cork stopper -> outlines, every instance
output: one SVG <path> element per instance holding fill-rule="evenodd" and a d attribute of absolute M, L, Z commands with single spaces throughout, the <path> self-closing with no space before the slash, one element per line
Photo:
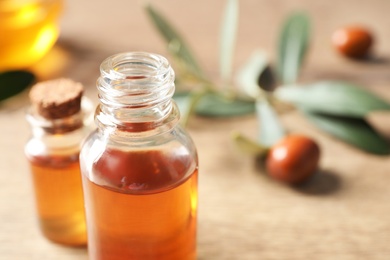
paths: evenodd
<path fill-rule="evenodd" d="M 52 80 L 38 83 L 33 86 L 29 94 L 32 105 L 41 116 L 47 119 L 58 119 L 68 117 L 75 114 L 79 112 L 81 108 L 81 100 L 83 93 L 83 88 L 82 84 L 73 81 L 69 79 L 62 78 L 60 79 Z"/>

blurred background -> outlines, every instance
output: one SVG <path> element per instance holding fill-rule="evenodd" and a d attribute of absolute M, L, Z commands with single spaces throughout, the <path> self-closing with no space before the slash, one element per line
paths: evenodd
<path fill-rule="evenodd" d="M 390 205 L 388 201 L 390 189 L 387 183 L 390 172 L 389 156 L 377 156 L 360 151 L 319 131 L 295 111 L 282 116 L 281 121 L 290 131 L 302 133 L 315 138 L 322 147 L 321 168 L 323 172 L 307 185 L 297 189 L 267 179 L 253 157 L 244 155 L 237 151 L 231 141 L 231 132 L 235 129 L 255 138 L 258 124 L 254 113 L 240 117 L 211 119 L 197 116 L 189 123 L 188 128 L 199 150 L 200 164 L 200 184 L 198 258 L 207 260 L 222 259 L 390 259 Z M 305 11 L 311 20 L 311 38 L 307 56 L 299 80 L 306 83 L 321 80 L 344 80 L 359 84 L 390 102 L 390 33 L 389 0 L 360 1 L 294 0 L 239 0 L 239 22 L 232 70 L 240 69 L 255 49 L 260 48 L 266 51 L 271 63 L 275 63 L 279 33 L 285 18 L 293 11 Z M 12 69 L 25 69 L 34 73 L 38 81 L 66 77 L 82 83 L 86 89 L 86 95 L 97 103 L 95 83 L 99 75 L 99 65 L 107 57 L 116 53 L 131 51 L 147 51 L 161 54 L 171 59 L 166 44 L 150 20 L 145 10 L 146 1 L 87 1 L 66 0 L 50 4 L 50 27 L 58 21 L 58 39 L 54 28 L 42 41 L 47 44 L 40 55 L 19 54 L 17 50 L 7 49 L 10 42 L 13 47 L 22 42 L 21 50 L 27 49 L 29 30 L 19 39 L 4 28 L 17 22 L 5 19 L 5 11 L 0 10 L 0 73 Z M 0 151 L 0 259 L 87 259 L 86 249 L 68 248 L 55 245 L 42 238 L 36 224 L 30 179 L 22 148 L 29 135 L 29 129 L 24 117 L 28 102 L 27 90 L 0 103 L 0 122 L 1 126 Z M 173 24 L 190 46 L 202 67 L 211 79 L 219 81 L 219 45 L 221 22 L 226 0 L 206 1 L 159 0 L 149 2 Z M 334 30 L 349 25 L 360 25 L 369 29 L 374 37 L 372 55 L 367 60 L 353 60 L 340 55 L 332 45 L 331 38 Z M 389 116 L 382 116 L 373 119 L 386 135 L 390 132 Z M 14 1 L 0 0 L 0 8 L 7 9 Z M 28 21 L 33 19 L 31 9 L 22 14 Z"/>
<path fill-rule="evenodd" d="M 338 56 L 331 46 L 331 35 L 336 29 L 348 25 L 361 25 L 370 29 L 375 36 L 375 62 L 380 63 L 387 59 L 387 40 L 389 36 L 386 11 L 390 2 L 377 0 L 369 2 L 344 1 L 340 3 L 325 1 L 274 1 L 270 4 L 266 1 L 248 1 L 240 1 L 237 42 L 234 61 L 235 69 L 242 65 L 254 49 L 259 48 L 265 49 L 271 58 L 276 54 L 277 42 L 283 20 L 293 11 L 306 11 L 312 21 L 312 35 L 309 54 L 304 68 L 307 73 L 303 73 L 302 77 L 309 80 L 313 77 L 328 78 L 333 77 L 352 78 L 358 81 L 365 81 L 369 80 L 384 81 L 386 76 L 378 66 L 370 66 L 360 63 L 352 63 Z M 92 5 L 69 0 L 50 6 L 54 21 L 58 19 L 60 31 L 59 39 L 51 52 L 34 66 L 41 68 L 54 55 L 61 55 L 62 61 L 45 68 L 46 77 L 54 77 L 48 73 L 61 65 L 65 67 L 59 72 L 64 77 L 68 73 L 77 78 L 79 74 L 86 75 L 90 68 L 84 64 L 96 58 L 97 64 L 108 55 L 119 52 L 142 50 L 167 54 L 166 45 L 150 21 L 144 9 L 147 1 L 119 1 L 114 5 L 99 1 Z M 218 70 L 219 42 L 221 22 L 225 1 L 201 2 L 195 4 L 184 1 L 165 1 L 151 2 L 175 27 L 189 44 L 205 69 L 212 75 Z M 79 63 L 84 69 L 76 73 L 74 63 Z M 10 40 L 11 36 L 2 35 L 2 44 Z M 33 19 L 24 13 L 27 19 Z M 362 73 L 354 73 L 357 69 Z M 19 2 L 8 0 L 4 2 Z"/>

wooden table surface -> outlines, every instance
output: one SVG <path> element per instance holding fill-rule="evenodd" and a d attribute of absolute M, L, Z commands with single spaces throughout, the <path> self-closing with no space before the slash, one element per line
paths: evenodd
<path fill-rule="evenodd" d="M 235 129 L 255 138 L 257 131 L 257 122 L 254 115 L 228 119 L 192 118 L 188 128 L 198 148 L 200 163 L 198 244 L 198 259 L 210 260 L 229 259 L 235 260 L 256 259 L 294 259 L 390 260 L 390 156 L 373 156 L 357 150 L 318 131 L 296 112 L 283 115 L 282 121 L 289 130 L 314 137 L 322 146 L 321 171 L 311 182 L 300 188 L 291 188 L 266 178 L 253 159 L 236 151 L 230 139 L 231 132 Z M 289 12 L 296 10 L 308 11 L 313 23 L 313 32 L 310 52 L 300 79 L 305 82 L 325 79 L 342 79 L 361 84 L 390 101 L 390 14 L 390 0 L 359 1 L 355 0 L 334 1 L 286 0 L 240 0 L 240 22 L 234 68 L 241 66 L 255 48 L 265 49 L 273 60 L 275 55 L 277 35 L 282 21 Z M 144 2 L 123 0 L 109 1 L 100 0 L 90 1 L 67 0 L 61 22 L 61 36 L 54 49 L 34 69 L 42 79 L 69 77 L 87 86 L 87 95 L 96 101 L 95 82 L 99 74 L 99 65 L 104 58 L 118 52 L 143 50 L 167 55 L 164 43 L 149 21 L 143 8 Z M 68 248 L 50 243 L 42 237 L 37 226 L 31 181 L 22 148 L 29 136 L 29 127 L 24 117 L 25 109 L 29 102 L 25 93 L 0 105 L 0 259 L 29 259 L 82 260 L 88 258 L 86 249 Z M 161 0 L 153 4 L 172 21 L 187 40 L 210 77 L 218 79 L 218 37 L 224 0 L 201 0 L 195 1 Z M 358 23 L 368 26 L 375 34 L 375 58 L 369 62 L 354 62 L 336 55 L 330 44 L 331 33 L 339 26 Z M 390 119 L 374 119 L 384 133 L 390 136 Z"/>

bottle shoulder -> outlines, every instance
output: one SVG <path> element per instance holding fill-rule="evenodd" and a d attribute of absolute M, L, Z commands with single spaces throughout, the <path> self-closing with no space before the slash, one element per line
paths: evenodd
<path fill-rule="evenodd" d="M 82 171 L 89 179 L 96 184 L 119 190 L 126 193 L 148 193 L 160 191 L 176 185 L 189 177 L 197 170 L 198 164 L 198 160 L 196 150 L 191 139 L 188 134 L 180 128 L 175 128 L 162 136 L 156 136 L 140 140 L 129 140 L 125 143 L 119 143 L 104 137 L 99 131 L 95 131 L 86 141 L 83 146 L 80 157 Z"/>
<path fill-rule="evenodd" d="M 168 131 L 161 133 L 162 134 L 151 135 L 147 133 L 130 133 L 119 131 L 108 131 L 96 129 L 86 138 L 82 146 L 84 151 L 92 149 L 97 150 L 103 150 L 107 148 L 122 150 L 132 150 L 161 149 L 175 149 L 178 147 L 184 147 L 195 152 L 195 146 L 189 134 L 182 127 L 178 126 Z"/>
<path fill-rule="evenodd" d="M 78 154 L 81 148 L 81 144 L 85 137 L 90 133 L 91 129 L 89 126 L 85 126 L 71 132 L 66 133 L 62 134 L 48 134 L 32 135 L 27 141 L 24 148 L 25 153 L 27 157 L 48 156 L 65 156 L 71 155 Z"/>

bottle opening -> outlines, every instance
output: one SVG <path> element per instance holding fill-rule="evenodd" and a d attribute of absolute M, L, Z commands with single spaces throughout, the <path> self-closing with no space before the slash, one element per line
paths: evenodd
<path fill-rule="evenodd" d="M 123 53 L 112 56 L 106 59 L 101 65 L 101 76 L 104 77 L 109 78 L 113 80 L 118 79 L 125 79 L 136 80 L 149 78 L 153 78 L 157 81 L 162 80 L 163 82 L 165 78 L 169 77 L 170 74 L 174 74 L 167 59 L 162 56 L 155 54 L 140 52 L 131 52 L 129 53 Z"/>
<path fill-rule="evenodd" d="M 112 56 L 103 61 L 100 68 L 101 75 L 97 83 L 97 87 L 99 92 L 100 104 L 96 118 L 99 123 L 113 126 L 123 131 L 126 129 L 131 132 L 136 132 L 136 129 L 143 129 L 148 130 L 160 125 L 171 113 L 173 107 L 172 97 L 175 89 L 174 82 L 174 73 L 167 59 L 159 55 L 142 52 L 132 52 L 128 53 L 123 53 Z M 145 128 L 146 125 L 150 126 Z"/>

